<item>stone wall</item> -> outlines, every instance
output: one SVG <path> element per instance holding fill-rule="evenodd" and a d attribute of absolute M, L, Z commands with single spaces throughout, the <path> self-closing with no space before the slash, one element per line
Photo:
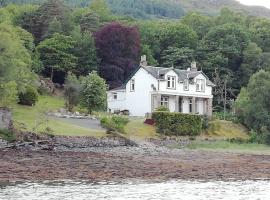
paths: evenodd
<path fill-rule="evenodd" d="M 0 129 L 10 129 L 12 126 L 12 115 L 10 110 L 4 108 L 0 108 Z"/>

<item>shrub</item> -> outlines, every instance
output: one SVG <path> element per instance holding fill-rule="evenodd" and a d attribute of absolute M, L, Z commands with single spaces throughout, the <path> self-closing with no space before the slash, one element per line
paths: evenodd
<path fill-rule="evenodd" d="M 205 114 L 202 118 L 202 128 L 203 130 L 207 130 L 209 127 L 210 126 L 209 121 L 210 121 L 208 116 L 206 115 Z"/>
<path fill-rule="evenodd" d="M 12 131 L 5 129 L 0 129 L 0 138 L 1 138 L 9 142 L 14 142 L 16 140 L 16 136 Z"/>
<path fill-rule="evenodd" d="M 109 130 L 118 131 L 122 133 L 125 133 L 124 129 L 125 125 L 129 122 L 129 119 L 127 117 L 119 116 L 114 116 L 110 117 L 106 116 L 108 117 L 102 117 L 100 121 L 101 125 L 107 129 Z"/>
<path fill-rule="evenodd" d="M 160 112 L 154 112 L 152 116 L 155 122 L 156 122 L 157 132 L 167 135 L 171 135 L 184 136 L 188 135 L 189 136 L 196 136 L 200 134 L 202 129 L 202 120 L 200 116 L 187 114 L 180 113 Z"/>
<path fill-rule="evenodd" d="M 157 108 L 156 107 L 155 111 L 160 112 L 169 112 L 169 109 L 168 108 L 164 106 L 161 106 Z"/>
<path fill-rule="evenodd" d="M 26 89 L 26 91 L 19 94 L 19 104 L 31 106 L 36 104 L 35 103 L 38 101 L 38 93 L 36 89 L 30 86 L 29 85 Z"/>

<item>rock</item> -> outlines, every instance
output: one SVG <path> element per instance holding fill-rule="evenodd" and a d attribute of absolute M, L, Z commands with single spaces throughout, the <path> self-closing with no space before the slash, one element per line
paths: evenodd
<path fill-rule="evenodd" d="M 61 108 L 60 107 L 59 112 L 62 114 L 66 114 L 67 113 L 66 110 L 67 109 Z"/>
<path fill-rule="evenodd" d="M 11 129 L 13 125 L 12 116 L 11 111 L 5 108 L 0 108 L 0 129 Z"/>
<path fill-rule="evenodd" d="M 78 116 L 80 115 L 80 114 L 77 110 L 74 114 Z"/>

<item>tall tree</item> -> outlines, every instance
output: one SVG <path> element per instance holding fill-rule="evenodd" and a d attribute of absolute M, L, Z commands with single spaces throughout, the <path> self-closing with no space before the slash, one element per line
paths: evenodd
<path fill-rule="evenodd" d="M 111 88 L 116 87 L 122 84 L 124 80 L 128 78 L 132 72 L 138 66 L 140 47 L 140 37 L 138 31 L 136 27 L 132 27 L 124 26 L 118 23 L 113 23 L 103 27 L 102 29 L 95 34 L 96 45 L 97 49 L 98 56 L 101 60 L 101 65 L 99 69 L 100 74 L 109 84 Z M 116 76 L 110 79 L 111 75 L 112 71 L 119 74 L 113 76 Z"/>
<path fill-rule="evenodd" d="M 93 39 L 92 34 L 87 32 L 83 33 L 77 28 L 72 32 L 72 36 L 75 42 L 73 50 L 73 55 L 77 57 L 77 65 L 75 70 L 74 68 L 74 73 L 78 76 L 85 76 L 87 75 L 94 70 L 97 70 L 98 63 L 98 59 L 96 54 L 96 50 L 94 38 Z"/>
<path fill-rule="evenodd" d="M 57 33 L 55 34 L 54 34 L 52 38 L 47 39 L 40 43 L 37 48 L 39 52 L 41 57 L 41 61 L 42 61 L 46 71 L 47 70 L 48 70 L 50 75 L 51 80 L 53 80 L 55 71 L 60 71 L 66 73 L 70 70 L 74 70 L 74 68 L 76 64 L 76 57 L 71 54 L 71 51 L 74 47 L 74 42 L 71 36 L 65 36 Z"/>

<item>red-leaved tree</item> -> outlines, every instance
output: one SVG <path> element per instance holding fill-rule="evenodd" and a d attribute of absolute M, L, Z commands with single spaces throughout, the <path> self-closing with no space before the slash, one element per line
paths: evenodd
<path fill-rule="evenodd" d="M 112 23 L 107 25 L 106 25 L 99 31 L 95 33 L 95 40 L 97 51 L 98 57 L 100 58 L 101 62 L 99 69 L 100 76 L 104 78 L 110 86 L 110 88 L 114 88 L 120 86 L 130 75 L 138 66 L 139 57 L 140 49 L 140 36 L 137 28 L 133 27 L 125 26 L 118 23 Z"/>

